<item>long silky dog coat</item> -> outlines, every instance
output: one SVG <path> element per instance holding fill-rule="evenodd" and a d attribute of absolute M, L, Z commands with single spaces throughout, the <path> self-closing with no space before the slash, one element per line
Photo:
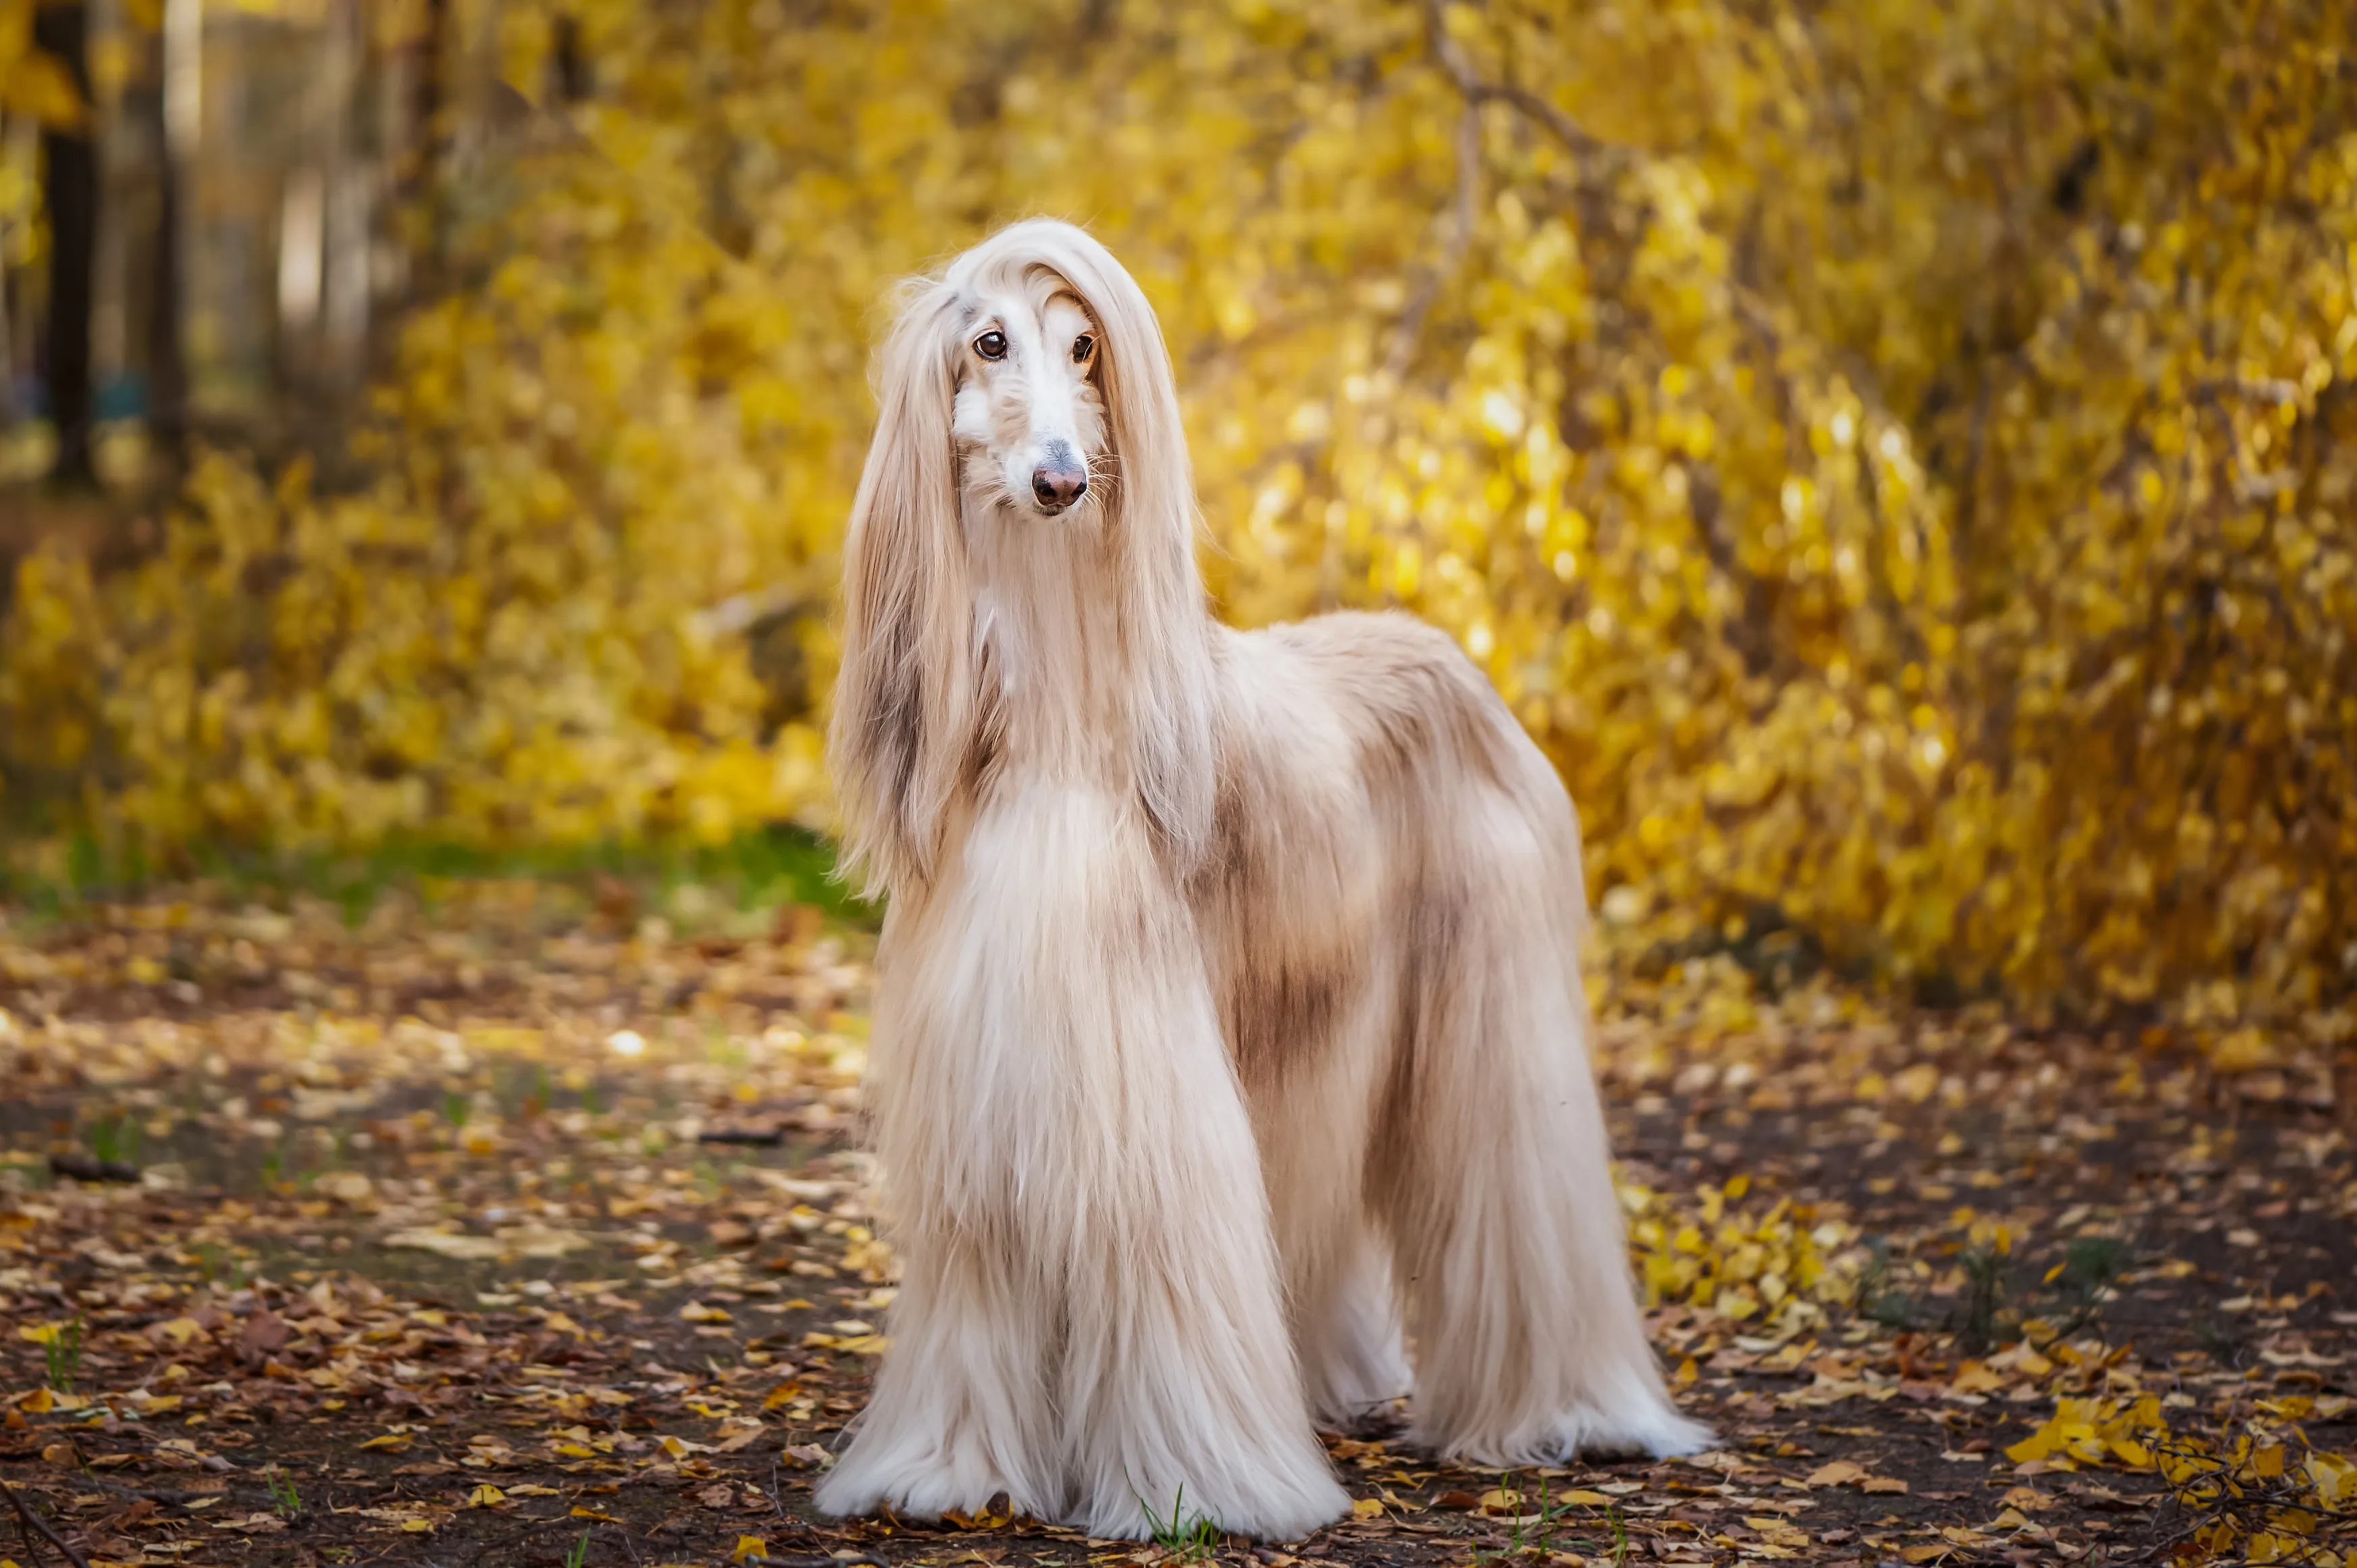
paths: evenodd
<path fill-rule="evenodd" d="M 1132 1538 L 1179 1509 L 1234 1531 L 1293 1539 L 1347 1510 L 1312 1423 L 1348 1424 L 1413 1386 L 1414 1435 L 1438 1453 L 1491 1466 L 1548 1461 L 1583 1451 L 1690 1452 L 1708 1437 L 1669 1406 L 1635 1306 L 1586 1044 L 1589 1020 L 1575 953 L 1585 916 L 1578 827 L 1559 779 L 1450 640 L 1405 616 L 1341 614 L 1246 634 L 1210 619 L 1193 553 L 1196 510 L 1170 362 L 1144 295 L 1103 247 L 1070 225 L 1035 220 L 1001 231 L 913 292 L 882 358 L 881 414 L 846 542 L 845 648 L 831 746 L 855 863 L 888 897 L 871 1050 L 870 1102 L 890 1225 L 906 1269 L 874 1398 L 817 1500 L 832 1512 L 974 1510 L 1003 1491 L 1025 1512 Z"/>

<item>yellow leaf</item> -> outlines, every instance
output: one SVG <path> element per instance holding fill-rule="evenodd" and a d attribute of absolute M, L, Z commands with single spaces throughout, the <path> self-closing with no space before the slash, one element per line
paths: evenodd
<path fill-rule="evenodd" d="M 1956 1391 L 1967 1393 L 1988 1393 L 2001 1391 L 2007 1386 L 2006 1380 L 1978 1361 L 1967 1360 L 1960 1368 L 1951 1385 Z"/>
<path fill-rule="evenodd" d="M 766 1558 L 768 1554 L 765 1538 L 749 1535 L 739 1535 L 730 1560 L 734 1563 L 742 1563 L 752 1558 Z"/>
<path fill-rule="evenodd" d="M 1901 1071 L 1891 1081 L 1891 1087 L 1899 1096 L 1910 1103 L 1920 1104 L 1929 1100 L 1939 1081 L 1939 1070 L 1929 1063 L 1919 1063 Z"/>
<path fill-rule="evenodd" d="M 470 1507 L 491 1507 L 506 1501 L 505 1494 L 497 1487 L 488 1484 L 481 1484 L 473 1488 L 468 1495 L 468 1503 Z"/>
<path fill-rule="evenodd" d="M 1382 1518 L 1385 1512 L 1383 1503 L 1377 1498 L 1359 1498 L 1352 1501 L 1351 1511 L 1355 1518 L 1365 1519 Z"/>

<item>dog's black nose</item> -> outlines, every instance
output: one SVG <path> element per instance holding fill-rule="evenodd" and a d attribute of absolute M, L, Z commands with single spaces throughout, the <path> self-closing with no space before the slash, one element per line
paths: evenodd
<path fill-rule="evenodd" d="M 1070 505 L 1085 493 L 1087 483 L 1085 471 L 1077 467 L 1043 465 L 1035 469 L 1032 480 L 1035 496 L 1042 506 L 1060 509 Z"/>

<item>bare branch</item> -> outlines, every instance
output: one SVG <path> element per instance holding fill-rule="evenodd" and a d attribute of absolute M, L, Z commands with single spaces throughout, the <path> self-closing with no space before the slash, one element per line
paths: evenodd
<path fill-rule="evenodd" d="M 1621 162 L 1627 152 L 1588 134 L 1560 108 L 1539 94 L 1509 83 L 1490 81 L 1480 76 L 1460 43 L 1448 33 L 1443 0 L 1424 0 L 1423 11 L 1428 48 L 1464 102 L 1456 133 L 1456 175 L 1441 257 L 1417 281 L 1395 329 L 1384 365 L 1386 379 L 1395 386 L 1412 363 L 1427 316 L 1469 251 L 1480 207 L 1482 156 L 1480 108 L 1488 103 L 1502 103 L 1534 120 L 1584 164 Z"/>
<path fill-rule="evenodd" d="M 1587 133 L 1562 109 L 1544 97 L 1512 84 L 1489 81 L 1480 77 L 1459 43 L 1447 31 L 1443 0 L 1425 0 L 1424 9 L 1427 39 L 1437 59 L 1469 106 L 1493 102 L 1505 103 L 1537 121 L 1570 151 L 1582 159 L 1621 156 L 1623 151 Z"/>
<path fill-rule="evenodd" d="M 2196 394 L 2216 397 L 2230 394 L 2260 401 L 2287 403 L 2299 402 L 2303 390 L 2298 382 L 2282 379 L 2233 377 L 2207 380 L 2195 384 Z"/>
<path fill-rule="evenodd" d="M 1469 245 L 1479 207 L 1481 152 L 1479 105 L 1469 100 L 1459 113 L 1456 137 L 1456 175 L 1449 224 L 1440 259 L 1419 280 L 1395 329 L 1383 371 L 1387 381 L 1396 386 L 1412 362 L 1426 319 L 1444 286 L 1455 275 Z"/>

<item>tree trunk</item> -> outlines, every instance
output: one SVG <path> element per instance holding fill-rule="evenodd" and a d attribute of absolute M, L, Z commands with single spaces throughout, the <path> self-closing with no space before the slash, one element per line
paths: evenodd
<path fill-rule="evenodd" d="M 185 465 L 188 427 L 187 375 L 182 330 L 183 310 L 181 191 L 181 167 L 164 124 L 164 95 L 160 88 L 153 97 L 157 157 L 158 199 L 152 279 L 154 293 L 150 319 L 148 437 L 157 460 L 169 473 L 177 475 Z"/>
<path fill-rule="evenodd" d="M 94 126 L 75 130 L 45 130 L 42 136 L 45 174 L 44 199 L 52 234 L 44 369 L 59 444 L 52 478 L 69 484 L 95 484 L 91 450 L 93 411 L 91 335 L 98 199 Z M 33 42 L 66 66 L 84 103 L 90 102 L 86 6 L 75 4 L 38 6 L 34 18 Z"/>
<path fill-rule="evenodd" d="M 411 110 L 414 153 L 408 172 L 406 193 L 422 231 L 415 250 L 420 286 L 413 292 L 428 295 L 440 285 L 446 228 L 445 196 L 442 187 L 447 159 L 450 104 L 447 88 L 453 51 L 449 0 L 425 0 L 421 38 L 415 43 L 417 68 L 414 75 Z"/>

